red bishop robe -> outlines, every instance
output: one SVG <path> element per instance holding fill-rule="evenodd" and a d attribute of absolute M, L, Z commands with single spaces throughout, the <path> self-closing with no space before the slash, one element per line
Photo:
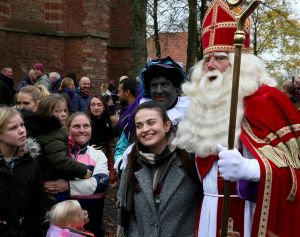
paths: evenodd
<path fill-rule="evenodd" d="M 285 237 L 296 236 L 300 236 L 300 228 L 298 222 L 300 218 L 300 195 L 299 191 L 300 177 L 300 114 L 286 96 L 276 89 L 268 86 L 262 86 L 251 96 L 245 98 L 245 116 L 242 125 L 242 131 L 240 137 L 243 144 L 259 162 L 261 174 L 255 203 L 256 203 L 251 233 L 251 237 L 276 236 Z M 211 156 L 207 158 L 197 158 L 196 161 L 199 173 L 202 179 L 208 173 L 217 157 Z M 230 212 L 244 212 L 236 208 L 236 203 L 230 203 L 231 207 Z M 220 227 L 221 209 L 218 205 L 218 220 L 217 231 Z M 243 226 L 243 217 L 239 221 L 236 226 Z M 237 231 L 243 236 L 242 230 Z M 216 236 L 220 236 L 218 232 Z"/>

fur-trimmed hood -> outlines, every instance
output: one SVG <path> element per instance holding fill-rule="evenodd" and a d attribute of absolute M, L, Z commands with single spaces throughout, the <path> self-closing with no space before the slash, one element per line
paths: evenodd
<path fill-rule="evenodd" d="M 37 158 L 40 153 L 40 145 L 32 138 L 30 137 L 26 139 L 26 143 L 25 146 L 28 152 L 31 154 L 32 158 Z"/>
<path fill-rule="evenodd" d="M 25 154 L 30 153 L 30 154 L 33 159 L 37 158 L 40 153 L 40 145 L 32 138 L 30 137 L 26 139 L 26 143 L 24 147 L 19 147 L 17 151 L 16 156 L 21 157 Z"/>

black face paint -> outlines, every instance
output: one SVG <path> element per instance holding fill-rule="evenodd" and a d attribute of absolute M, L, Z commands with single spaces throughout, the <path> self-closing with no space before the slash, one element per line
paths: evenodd
<path fill-rule="evenodd" d="M 161 76 L 161 77 L 152 78 L 149 83 L 150 95 L 151 99 L 157 102 L 166 109 L 169 109 L 177 100 L 177 89 L 170 80 L 166 78 Z"/>

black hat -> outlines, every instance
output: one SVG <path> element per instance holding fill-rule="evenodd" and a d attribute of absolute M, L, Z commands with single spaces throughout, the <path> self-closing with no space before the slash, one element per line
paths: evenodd
<path fill-rule="evenodd" d="M 141 73 L 141 80 L 143 84 L 143 96 L 145 97 L 149 97 L 149 84 L 151 79 L 157 77 L 162 76 L 170 80 L 176 88 L 179 88 L 181 85 L 186 79 L 185 73 L 184 72 L 181 66 L 175 62 L 174 61 L 170 56 L 165 57 L 167 58 L 156 59 L 148 62 L 142 70 Z"/>

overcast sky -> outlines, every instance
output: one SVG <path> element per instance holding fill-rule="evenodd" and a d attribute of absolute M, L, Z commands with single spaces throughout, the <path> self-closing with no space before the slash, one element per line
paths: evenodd
<path fill-rule="evenodd" d="M 287 2 L 291 3 L 291 5 L 295 15 L 296 15 L 297 19 L 299 19 L 300 21 L 300 1 L 294 0 L 287 0 Z"/>

